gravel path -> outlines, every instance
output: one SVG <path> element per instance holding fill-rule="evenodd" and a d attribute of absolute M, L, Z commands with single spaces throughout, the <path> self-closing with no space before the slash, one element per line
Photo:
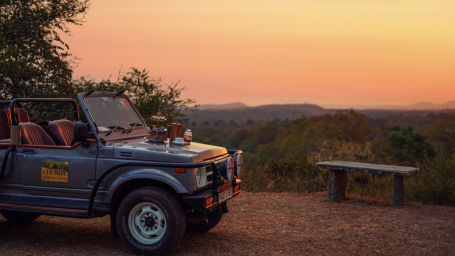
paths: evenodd
<path fill-rule="evenodd" d="M 170 255 L 455 255 L 455 207 L 449 207 L 412 204 L 408 204 L 403 208 L 394 208 L 386 204 L 376 203 L 369 203 L 356 197 L 342 203 L 329 204 L 326 200 L 326 193 L 302 194 L 274 193 L 243 193 L 230 203 L 230 211 L 216 228 L 204 235 L 186 235 L 180 245 Z M 73 219 L 42 216 L 35 223 L 15 227 L 0 216 L 0 255 L 133 255 L 122 246 L 120 240 L 111 238 L 108 217 L 93 219 Z"/>

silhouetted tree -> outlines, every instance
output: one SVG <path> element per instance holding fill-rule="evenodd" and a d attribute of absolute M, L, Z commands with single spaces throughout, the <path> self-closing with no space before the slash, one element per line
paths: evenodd
<path fill-rule="evenodd" d="M 197 106 L 193 105 L 196 102 L 192 99 L 186 98 L 182 98 L 183 87 L 180 87 L 178 82 L 169 84 L 165 83 L 160 79 L 155 79 L 150 76 L 148 71 L 144 69 L 142 70 L 133 67 L 127 72 L 120 75 L 118 81 L 104 80 L 99 82 L 82 77 L 77 80 L 73 81 L 74 86 L 77 92 L 87 91 L 92 89 L 96 90 L 119 91 L 125 90 L 125 92 L 131 99 L 144 118 L 149 122 L 149 117 L 156 114 L 160 111 L 171 122 L 181 115 L 181 110 L 195 110 Z"/>
<path fill-rule="evenodd" d="M 69 33 L 68 25 L 81 25 L 83 16 L 88 7 L 88 0 L 0 0 L 0 98 L 26 97 L 63 96 L 71 95 L 73 90 L 71 85 L 72 75 L 70 54 L 68 45 L 62 40 L 61 35 Z"/>

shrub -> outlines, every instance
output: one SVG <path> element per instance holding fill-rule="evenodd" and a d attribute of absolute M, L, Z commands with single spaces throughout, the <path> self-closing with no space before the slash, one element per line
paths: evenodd
<path fill-rule="evenodd" d="M 262 166 L 249 170 L 244 177 L 246 186 L 245 189 L 256 192 L 261 191 L 286 192 L 313 192 L 326 190 L 327 185 L 328 175 L 326 171 L 321 170 L 314 165 L 302 159 L 288 159 L 284 160 L 271 160 Z"/>
<path fill-rule="evenodd" d="M 451 205 L 455 205 L 455 155 L 451 155 L 439 153 L 436 157 L 428 161 L 423 164 L 421 169 L 405 183 L 406 195 L 409 199 L 426 203 Z"/>

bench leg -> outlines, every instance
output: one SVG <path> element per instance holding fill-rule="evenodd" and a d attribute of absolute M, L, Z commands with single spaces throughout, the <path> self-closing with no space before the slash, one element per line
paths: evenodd
<path fill-rule="evenodd" d="M 394 206 L 404 206 L 404 187 L 403 176 L 399 175 L 395 175 L 394 178 L 394 203 L 393 201 Z"/>
<path fill-rule="evenodd" d="M 330 170 L 329 177 L 329 201 L 332 202 L 338 202 L 342 200 L 345 200 L 345 192 L 347 184 L 347 175 L 346 171 L 338 170 Z"/>

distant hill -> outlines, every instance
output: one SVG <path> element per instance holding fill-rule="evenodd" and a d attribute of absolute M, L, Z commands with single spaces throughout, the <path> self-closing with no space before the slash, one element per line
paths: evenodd
<path fill-rule="evenodd" d="M 237 123 L 245 123 L 250 120 L 255 121 L 271 121 L 277 119 L 285 120 L 286 119 L 292 120 L 304 117 L 315 116 L 321 115 L 334 112 L 334 110 L 329 110 L 313 104 L 294 104 L 272 105 L 266 105 L 251 107 L 244 104 L 235 103 L 233 104 L 228 104 L 229 108 L 223 108 L 224 105 L 214 105 L 219 108 L 199 108 L 199 111 L 193 112 L 185 112 L 185 119 L 195 123 L 196 125 L 201 124 L 206 122 L 212 124 L 218 121 L 224 121 L 228 122 L 233 121 Z M 240 106 L 235 108 L 231 106 Z"/>
<path fill-rule="evenodd" d="M 431 102 L 427 102 L 423 101 L 424 102 L 420 102 L 402 107 L 402 109 L 413 110 L 432 110 L 451 109 L 455 109 L 455 101 L 451 101 L 441 104 L 436 104 Z"/>
<path fill-rule="evenodd" d="M 257 106 L 252 107 L 242 103 L 239 102 L 235 103 L 215 105 L 203 105 L 199 107 L 199 111 L 193 112 L 184 112 L 185 117 L 181 118 L 183 122 L 188 122 L 194 125 L 199 125 L 204 123 L 208 123 L 212 125 L 219 121 L 230 122 L 234 122 L 238 124 L 244 124 L 249 121 L 260 122 L 265 122 L 272 121 L 276 119 L 285 120 L 292 120 L 304 117 L 308 117 L 329 114 L 341 110 L 341 108 L 337 109 L 324 108 L 313 104 L 285 104 L 281 105 L 277 104 Z M 389 119 L 389 125 L 413 125 L 417 129 L 437 120 L 442 116 L 455 113 L 455 101 L 451 101 L 443 104 L 436 104 L 429 102 L 422 102 L 405 106 L 391 106 L 364 108 L 353 108 L 358 112 L 364 115 L 372 122 L 384 122 Z"/>
<path fill-rule="evenodd" d="M 450 101 L 442 104 L 437 104 L 430 102 L 427 101 L 423 101 L 416 103 L 408 105 L 362 105 L 352 106 L 351 108 L 358 110 L 365 110 L 369 109 L 382 110 L 438 110 L 455 109 L 455 99 L 454 101 Z"/>
<path fill-rule="evenodd" d="M 300 106 L 316 106 L 321 109 L 331 110 L 336 109 L 345 109 L 366 110 L 448 110 L 455 109 L 455 100 L 440 104 L 436 104 L 431 102 L 425 101 L 418 102 L 413 104 L 405 105 L 355 105 L 350 107 L 334 106 L 329 106 L 321 107 L 317 105 L 313 104 L 285 104 L 281 105 L 277 104 L 264 105 L 253 107 L 251 107 L 241 102 L 237 102 L 225 104 L 204 104 L 199 106 L 198 110 L 229 110 L 246 108 L 267 109 L 273 110 L 281 108 L 290 109 L 303 109 L 306 107 L 297 107 Z M 286 107 L 279 107 L 284 106 Z"/>
<path fill-rule="evenodd" d="M 245 104 L 240 102 L 234 102 L 236 103 L 220 104 L 204 104 L 199 106 L 199 109 L 202 110 L 207 110 L 211 109 L 215 110 L 222 109 L 232 109 L 245 108 L 249 106 Z"/>

